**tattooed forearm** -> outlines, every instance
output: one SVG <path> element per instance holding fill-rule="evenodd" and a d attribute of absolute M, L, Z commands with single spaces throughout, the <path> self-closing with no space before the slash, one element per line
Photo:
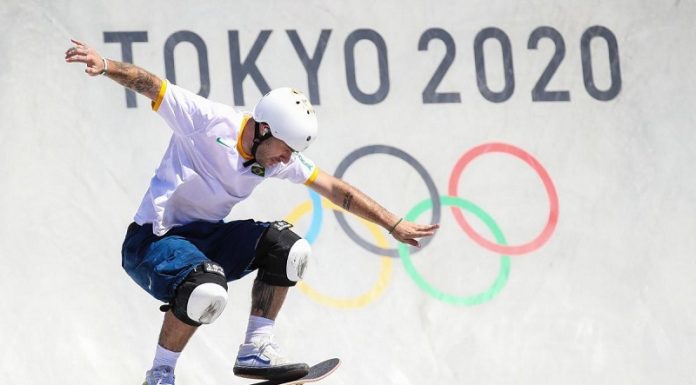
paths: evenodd
<path fill-rule="evenodd" d="M 395 220 L 395 216 L 375 201 L 354 187 L 339 179 L 334 182 L 330 192 L 331 201 L 337 205 L 341 205 L 343 209 L 367 220 L 380 225 L 384 227 L 391 226 Z"/>
<path fill-rule="evenodd" d="M 154 86 L 154 82 L 151 76 L 144 71 L 140 70 L 141 71 L 137 71 L 137 74 L 134 79 L 130 80 L 130 82 L 126 86 L 140 93 L 145 93 L 149 91 L 152 91 Z"/>
<path fill-rule="evenodd" d="M 161 80 L 157 77 L 149 72 L 130 63 L 111 61 L 107 76 L 123 86 L 133 90 L 153 100 L 157 97 L 161 84 Z"/>
<path fill-rule="evenodd" d="M 351 204 L 353 199 L 353 194 L 352 194 L 348 191 L 346 191 L 344 195 L 342 206 L 344 210 L 350 211 Z"/>

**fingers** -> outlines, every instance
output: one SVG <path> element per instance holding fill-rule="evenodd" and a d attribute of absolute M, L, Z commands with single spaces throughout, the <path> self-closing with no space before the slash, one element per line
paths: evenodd
<path fill-rule="evenodd" d="M 406 238 L 408 239 L 403 239 L 402 242 L 415 247 L 420 248 L 420 244 L 416 239 L 410 238 Z"/>
<path fill-rule="evenodd" d="M 402 222 L 393 235 L 399 241 L 412 246 L 420 248 L 420 244 L 417 238 L 427 237 L 434 235 L 437 229 L 439 229 L 439 224 L 435 224 L 423 225 L 410 222 Z"/>
<path fill-rule="evenodd" d="M 66 61 L 83 61 L 87 59 L 88 55 L 88 54 L 87 50 L 83 48 L 71 47 L 65 53 L 65 57 Z"/>
<path fill-rule="evenodd" d="M 85 73 L 91 76 L 98 76 L 101 72 L 97 68 L 96 62 L 99 60 L 99 56 L 94 50 L 83 43 L 75 39 L 71 39 L 71 43 L 76 44 L 65 51 L 65 61 L 69 63 L 82 63 L 86 64 Z"/>
<path fill-rule="evenodd" d="M 70 39 L 74 46 L 70 48 L 66 51 L 66 55 L 69 53 L 74 53 L 72 52 L 80 51 L 84 53 L 86 53 L 88 47 L 83 43 L 75 39 Z"/>
<path fill-rule="evenodd" d="M 413 228 L 411 229 L 407 228 L 405 229 L 411 237 L 419 237 L 430 236 L 434 235 L 437 229 L 439 229 L 439 224 L 421 225 L 417 224 L 413 224 Z"/>
<path fill-rule="evenodd" d="M 86 64 L 89 59 L 88 55 L 83 53 L 83 54 L 72 52 L 70 54 L 66 54 L 65 60 L 68 62 L 82 62 Z"/>
<path fill-rule="evenodd" d="M 97 70 L 96 67 L 90 66 L 85 69 L 85 73 L 86 73 L 91 76 L 96 76 L 101 74 L 101 71 Z"/>
<path fill-rule="evenodd" d="M 70 40 L 76 45 L 66 50 L 65 55 L 65 60 L 68 62 L 82 62 L 86 63 L 90 59 L 90 55 L 94 53 L 90 48 L 83 43 L 74 39 Z"/>
<path fill-rule="evenodd" d="M 419 225 L 421 231 L 433 231 L 439 229 L 439 224 L 431 224 L 427 225 Z"/>
<path fill-rule="evenodd" d="M 82 46 L 74 46 L 72 47 L 71 47 L 65 52 L 66 56 L 70 55 L 81 54 L 85 55 L 89 53 L 89 51 L 88 47 Z"/>
<path fill-rule="evenodd" d="M 430 230 L 434 230 L 439 228 L 439 224 L 420 224 L 412 222 L 405 222 L 405 221 L 402 223 L 406 224 L 415 229 L 427 231 Z"/>

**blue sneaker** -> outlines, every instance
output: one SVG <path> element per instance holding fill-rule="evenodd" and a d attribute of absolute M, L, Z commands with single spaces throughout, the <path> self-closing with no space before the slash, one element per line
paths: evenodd
<path fill-rule="evenodd" d="M 277 381 L 292 381 L 300 378 L 306 375 L 309 371 L 309 366 L 305 363 L 292 363 L 280 354 L 278 346 L 274 343 L 270 337 L 263 338 L 252 340 L 252 342 L 240 345 L 238 355 L 233 370 L 234 374 L 241 377 L 255 379 L 261 379 Z"/>
<path fill-rule="evenodd" d="M 146 377 L 143 385 L 174 385 L 175 381 L 174 370 L 172 367 L 162 365 L 151 369 L 146 372 Z"/>

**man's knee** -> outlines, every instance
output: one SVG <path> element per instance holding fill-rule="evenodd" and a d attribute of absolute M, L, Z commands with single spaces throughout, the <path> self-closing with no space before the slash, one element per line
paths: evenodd
<path fill-rule="evenodd" d="M 293 286 L 303 277 L 311 252 L 311 245 L 291 230 L 292 225 L 284 221 L 272 222 L 262 235 L 257 246 L 254 265 L 259 269 L 258 279 L 267 284 L 278 286 Z"/>
<path fill-rule="evenodd" d="M 184 323 L 194 326 L 211 323 L 218 318 L 226 306 L 228 295 L 226 278 L 222 267 L 215 262 L 209 261 L 196 267 L 177 288 L 175 297 L 169 306 L 176 317 Z"/>

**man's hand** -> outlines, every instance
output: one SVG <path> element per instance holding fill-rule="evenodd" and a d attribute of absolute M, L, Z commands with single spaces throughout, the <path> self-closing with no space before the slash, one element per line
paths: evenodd
<path fill-rule="evenodd" d="M 156 100 L 161 89 L 162 84 L 162 80 L 148 71 L 129 63 L 120 62 L 115 60 L 105 60 L 94 48 L 74 39 L 70 39 L 74 45 L 66 51 L 65 58 L 65 62 L 74 62 L 87 64 L 85 71 L 89 76 L 96 76 L 102 73 L 119 84 L 147 97 L 152 100 Z"/>
<path fill-rule="evenodd" d="M 432 236 L 439 227 L 439 224 L 429 225 L 418 224 L 400 219 L 363 193 L 340 179 L 319 170 L 317 177 L 310 186 L 315 191 L 337 205 L 341 205 L 342 208 L 367 220 L 377 224 L 388 230 L 396 240 L 416 247 L 421 247 L 417 238 Z"/>
<path fill-rule="evenodd" d="M 439 228 L 439 224 L 426 225 L 405 221 L 400 221 L 392 231 L 391 234 L 396 240 L 416 247 L 420 247 L 420 242 L 416 239 L 434 235 L 435 231 Z"/>
<path fill-rule="evenodd" d="M 85 72 L 91 76 L 96 76 L 101 74 L 105 68 L 105 64 L 102 57 L 94 48 L 90 47 L 83 43 L 74 39 L 70 39 L 74 46 L 68 49 L 65 54 L 65 62 L 74 62 L 83 63 L 87 65 Z"/>

